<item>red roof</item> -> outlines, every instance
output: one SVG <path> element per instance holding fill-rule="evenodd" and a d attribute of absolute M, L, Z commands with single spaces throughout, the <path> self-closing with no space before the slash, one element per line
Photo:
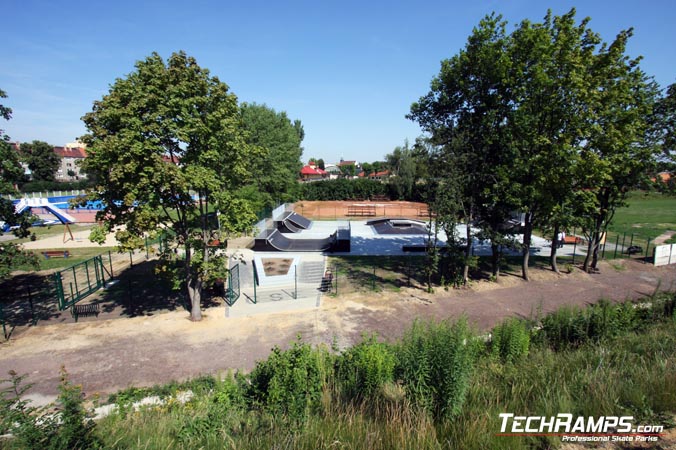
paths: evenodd
<path fill-rule="evenodd" d="M 78 158 L 86 158 L 86 150 L 83 148 L 58 147 L 54 147 L 54 152 L 60 157 L 65 158 L 63 157 Z"/>

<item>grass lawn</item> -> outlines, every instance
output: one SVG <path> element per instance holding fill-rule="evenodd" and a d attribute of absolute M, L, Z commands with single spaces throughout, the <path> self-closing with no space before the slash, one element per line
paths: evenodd
<path fill-rule="evenodd" d="M 80 248 L 68 249 L 70 256 L 67 258 L 51 258 L 47 259 L 43 256 L 42 252 L 50 250 L 59 251 L 64 251 L 64 249 L 49 249 L 33 250 L 32 252 L 38 256 L 40 266 L 39 266 L 38 270 L 50 270 L 66 268 L 78 263 L 109 251 L 115 252 L 118 250 L 114 247 L 90 247 L 88 248 Z M 29 266 L 21 266 L 16 268 L 17 270 L 26 271 L 36 270 Z"/>
<path fill-rule="evenodd" d="M 652 240 L 666 231 L 676 231 L 676 197 L 650 193 L 632 192 L 628 200 L 628 207 L 618 209 L 609 228 L 613 233 L 639 236 L 644 239 L 650 238 Z"/>

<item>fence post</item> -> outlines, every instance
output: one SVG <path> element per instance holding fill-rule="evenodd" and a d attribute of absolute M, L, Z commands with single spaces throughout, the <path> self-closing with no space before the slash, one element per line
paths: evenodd
<path fill-rule="evenodd" d="M 651 240 L 650 236 L 647 241 L 647 245 L 645 253 L 643 258 L 644 264 L 647 263 L 647 259 L 649 254 L 649 251 Z"/>
<path fill-rule="evenodd" d="M 254 304 L 258 303 L 257 302 L 257 287 L 256 289 L 257 281 L 257 274 L 255 265 L 255 261 L 253 265 L 252 263 L 254 282 L 253 280 L 254 294 Z"/>
<path fill-rule="evenodd" d="M 27 287 L 29 302 L 31 313 L 31 319 L 32 325 L 35 325 L 37 322 L 35 314 L 34 306 L 32 296 L 32 292 L 30 288 L 30 286 Z"/>
<path fill-rule="evenodd" d="M 376 289 L 375 285 L 376 277 L 376 266 L 374 261 L 373 269 L 372 286 L 372 290 L 375 291 Z"/>
<path fill-rule="evenodd" d="M 623 235 L 623 241 L 621 255 L 622 256 L 625 250 L 626 235 L 626 231 Z"/>
<path fill-rule="evenodd" d="M 576 252 L 577 242 L 577 237 L 574 229 L 573 235 L 574 239 L 574 245 L 572 261 L 572 265 L 576 264 L 575 263 Z"/>
<path fill-rule="evenodd" d="M 614 260 L 617 256 L 617 251 L 619 243 L 619 233 L 616 238 L 616 241 L 614 254 L 613 258 Z"/>
<path fill-rule="evenodd" d="M 297 265 L 294 265 L 294 282 L 295 288 L 294 295 L 294 299 L 296 299 L 298 298 L 298 294 L 297 277 Z"/>
<path fill-rule="evenodd" d="M 111 251 L 108 251 L 109 260 L 110 270 L 110 275 L 111 279 L 112 279 L 114 275 L 113 272 L 112 259 L 111 255 Z"/>

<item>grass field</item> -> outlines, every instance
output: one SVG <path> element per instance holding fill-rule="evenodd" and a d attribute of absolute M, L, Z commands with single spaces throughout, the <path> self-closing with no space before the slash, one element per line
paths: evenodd
<path fill-rule="evenodd" d="M 630 193 L 628 201 L 628 207 L 618 209 L 609 227 L 607 243 L 614 243 L 618 241 L 618 235 L 620 246 L 624 240 L 626 248 L 633 240 L 633 245 L 641 245 L 646 251 L 648 240 L 654 243 L 654 239 L 666 232 L 673 232 L 667 243 L 676 243 L 676 197 L 652 193 L 636 192 Z"/>

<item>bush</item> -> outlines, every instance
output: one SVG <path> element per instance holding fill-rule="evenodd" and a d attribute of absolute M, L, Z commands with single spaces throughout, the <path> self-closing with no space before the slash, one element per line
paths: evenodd
<path fill-rule="evenodd" d="M 33 386 L 22 384 L 25 376 L 19 376 L 14 371 L 9 371 L 10 379 L 2 381 L 10 386 L 0 391 L 0 434 L 10 433 L 15 437 L 10 441 L 11 445 L 20 448 L 40 448 L 58 450 L 94 449 L 102 447 L 101 442 L 94 433 L 95 424 L 87 415 L 83 405 L 83 398 L 80 386 L 72 385 L 69 380 L 67 371 L 62 366 L 61 373 L 61 382 L 56 407 L 57 413 L 49 413 L 47 408 L 38 408 L 30 406 L 28 401 L 21 398 Z"/>
<path fill-rule="evenodd" d="M 373 398 L 386 383 L 393 381 L 395 361 L 394 353 L 387 344 L 377 342 L 375 335 L 371 335 L 359 344 L 348 349 L 336 360 L 336 376 L 342 392 L 346 398 L 360 400 Z"/>
<path fill-rule="evenodd" d="M 289 350 L 283 351 L 275 346 L 267 360 L 258 362 L 250 375 L 250 384 L 245 395 L 251 401 L 268 409 L 273 413 L 280 413 L 294 420 L 304 420 L 308 414 L 319 409 L 322 393 L 327 381 L 327 371 L 330 357 L 325 349 L 320 348 L 314 349 L 308 344 L 304 344 L 297 340 Z"/>
<path fill-rule="evenodd" d="M 468 326 L 466 318 L 453 323 L 445 321 L 440 323 L 415 321 L 411 328 L 405 333 L 399 345 L 395 348 L 397 360 L 396 374 L 403 382 L 408 397 L 411 401 L 427 410 L 438 420 L 451 417 L 460 413 L 470 380 L 479 344 Z"/>
<path fill-rule="evenodd" d="M 499 359 L 505 363 L 515 362 L 528 354 L 530 342 L 530 333 L 527 325 L 524 321 L 513 318 L 505 320 L 492 330 L 490 347 L 492 356 Z"/>

